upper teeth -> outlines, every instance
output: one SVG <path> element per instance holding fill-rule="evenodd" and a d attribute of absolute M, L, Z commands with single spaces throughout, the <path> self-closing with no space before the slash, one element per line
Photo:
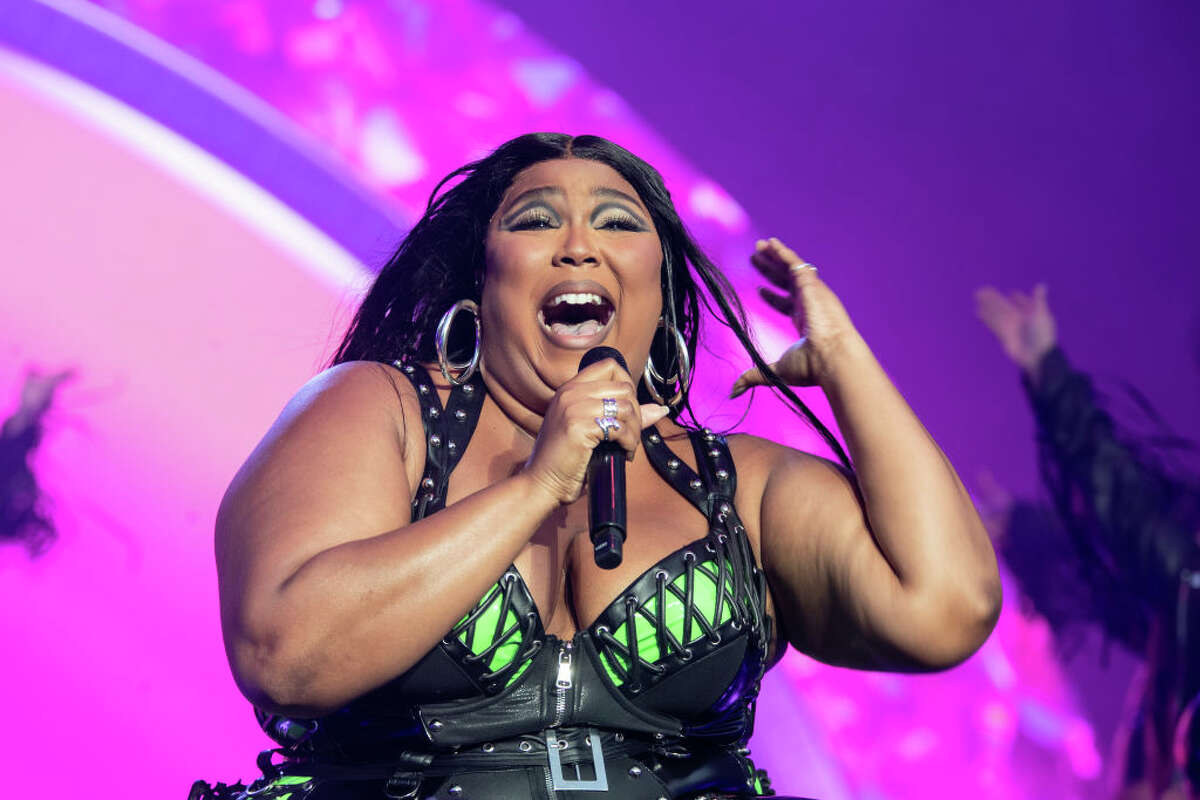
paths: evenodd
<path fill-rule="evenodd" d="M 554 306 L 564 302 L 570 304 L 591 304 L 600 305 L 605 302 L 599 295 L 592 293 L 565 293 L 556 296 L 551 299 L 547 305 Z"/>

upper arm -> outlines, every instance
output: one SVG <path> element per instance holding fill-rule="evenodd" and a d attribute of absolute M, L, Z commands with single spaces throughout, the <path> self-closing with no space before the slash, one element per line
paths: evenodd
<path fill-rule="evenodd" d="M 819 660 L 836 665 L 871 669 L 922 670 L 943 668 L 956 660 L 936 633 L 938 609 L 917 607 L 874 537 L 863 501 L 852 474 L 834 462 L 766 441 L 758 444 L 762 492 L 758 523 L 761 556 L 784 637 L 798 649 Z"/>
<path fill-rule="evenodd" d="M 420 424 L 417 400 L 408 380 L 387 375 L 387 366 L 353 361 L 333 367 L 312 379 L 294 396 L 234 478 L 221 503 L 216 522 L 216 551 L 223 622 L 227 638 L 250 632 L 272 614 L 272 601 L 301 566 L 322 552 L 349 541 L 368 538 L 409 523 L 413 464 L 420 464 L 424 455 L 405 451 L 423 446 L 423 436 L 404 436 L 407 425 Z"/>

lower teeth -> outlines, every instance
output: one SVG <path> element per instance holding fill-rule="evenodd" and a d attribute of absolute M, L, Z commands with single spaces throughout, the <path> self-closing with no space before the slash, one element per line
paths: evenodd
<path fill-rule="evenodd" d="M 602 326 L 596 320 L 588 320 L 577 324 L 552 323 L 549 327 L 555 334 L 573 336 L 589 336 L 598 333 Z"/>

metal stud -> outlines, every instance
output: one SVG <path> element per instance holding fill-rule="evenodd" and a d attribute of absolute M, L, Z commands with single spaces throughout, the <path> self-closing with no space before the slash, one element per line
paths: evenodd
<path fill-rule="evenodd" d="M 435 447 L 440 446 L 441 442 L 441 437 L 436 434 L 430 436 L 429 441 L 430 445 Z"/>
<path fill-rule="evenodd" d="M 464 409 L 459 409 L 454 412 L 454 417 L 458 420 L 462 420 L 466 418 L 467 415 Z"/>
<path fill-rule="evenodd" d="M 472 384 L 467 384 L 462 387 L 465 394 L 469 395 L 473 395 L 475 388 Z"/>
<path fill-rule="evenodd" d="M 429 490 L 433 489 L 435 485 L 435 481 L 429 477 L 427 477 L 422 480 L 422 484 L 421 484 L 423 488 Z"/>
<path fill-rule="evenodd" d="M 661 442 L 661 438 L 657 433 L 653 433 L 649 435 L 648 440 L 652 443 L 657 444 Z"/>
<path fill-rule="evenodd" d="M 430 418 L 434 418 L 434 419 L 438 418 L 440 413 L 438 409 L 430 407 L 429 414 Z"/>
<path fill-rule="evenodd" d="M 642 768 L 636 765 L 629 768 L 628 772 L 629 776 L 633 778 L 637 778 L 641 776 L 642 772 Z"/>
<path fill-rule="evenodd" d="M 455 784 L 448 787 L 448 793 L 453 797 L 459 797 L 463 795 L 463 790 L 461 786 Z"/>
<path fill-rule="evenodd" d="M 713 458 L 716 458 L 720 456 L 720 450 L 716 448 L 708 450 L 708 455 Z"/>
<path fill-rule="evenodd" d="M 731 512 L 731 506 L 727 503 L 722 503 L 719 507 L 719 512 L 727 514 Z M 725 474 L 721 474 L 725 471 L 722 470 L 717 472 L 718 477 L 726 477 L 727 473 Z"/>
<path fill-rule="evenodd" d="M 728 471 L 723 469 L 718 469 L 715 474 L 718 479 L 723 480 L 728 479 L 729 475 Z"/>
<path fill-rule="evenodd" d="M 676 470 L 680 467 L 681 463 L 678 459 L 672 457 L 667 463 L 668 468 L 672 470 Z"/>
<path fill-rule="evenodd" d="M 699 479 L 693 479 L 688 485 L 694 490 L 698 490 L 702 488 L 703 484 Z"/>
<path fill-rule="evenodd" d="M 625 734 L 621 732 L 617 732 L 614 737 L 616 742 L 623 742 L 625 738 Z"/>
<path fill-rule="evenodd" d="M 411 365 L 406 365 L 402 367 L 403 372 L 410 375 L 414 373 L 414 367 Z"/>
<path fill-rule="evenodd" d="M 455 451 L 457 448 L 457 443 L 452 440 L 450 441 L 449 441 L 447 446 L 450 451 Z"/>
<path fill-rule="evenodd" d="M 429 722 L 428 726 L 429 730 L 433 731 L 437 731 L 441 730 L 445 725 L 439 720 L 434 719 Z"/>
<path fill-rule="evenodd" d="M 418 392 L 423 395 L 427 395 L 429 391 L 428 385 L 422 384 L 418 388 Z"/>

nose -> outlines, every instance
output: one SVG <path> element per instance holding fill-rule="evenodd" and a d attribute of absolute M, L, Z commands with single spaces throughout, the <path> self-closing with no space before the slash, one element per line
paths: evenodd
<path fill-rule="evenodd" d="M 569 225 L 564 227 L 564 236 L 554 259 L 555 266 L 572 267 L 595 266 L 600 263 L 588 226 Z"/>

